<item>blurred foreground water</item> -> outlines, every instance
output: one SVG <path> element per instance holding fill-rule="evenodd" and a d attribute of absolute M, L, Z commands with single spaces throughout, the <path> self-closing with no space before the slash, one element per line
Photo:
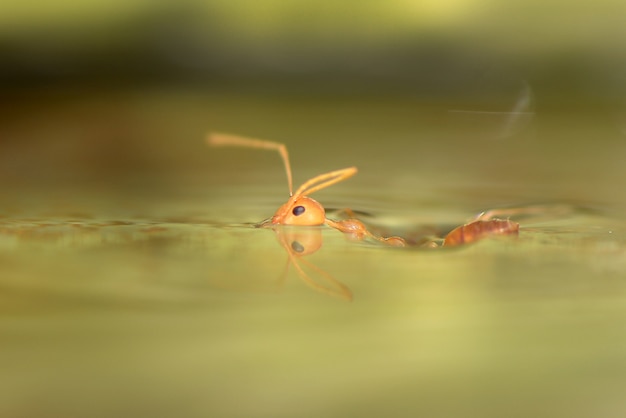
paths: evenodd
<path fill-rule="evenodd" d="M 4 108 L 0 127 L 0 184 L 2 188 L 0 214 L 0 415 L 4 417 L 226 416 L 398 416 L 617 417 L 626 414 L 626 250 L 624 128 L 619 109 L 553 104 L 506 125 L 507 114 L 480 112 L 487 109 L 393 97 L 296 98 L 161 90 L 130 93 L 54 92 L 17 98 Z M 519 239 L 491 240 L 452 250 L 399 249 L 352 241 L 329 228 L 300 230 L 302 242 L 323 243 L 319 250 L 299 260 L 308 278 L 287 264 L 288 256 L 273 230 L 254 228 L 287 198 L 287 186 L 279 156 L 259 150 L 209 149 L 203 141 L 209 129 L 284 141 L 290 149 L 296 184 L 323 172 L 356 164 L 358 176 L 314 195 L 328 208 L 353 208 L 366 222 L 388 233 L 409 234 L 424 228 L 459 225 L 486 209 L 542 204 L 546 209 L 533 217 L 522 217 Z"/>

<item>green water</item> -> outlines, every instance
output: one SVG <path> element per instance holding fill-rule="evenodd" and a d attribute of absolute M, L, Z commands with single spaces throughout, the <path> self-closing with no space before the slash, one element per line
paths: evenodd
<path fill-rule="evenodd" d="M 159 92 L 102 97 L 46 98 L 43 102 L 21 101 L 3 116 L 2 174 L 3 208 L 0 220 L 0 416 L 10 417 L 200 416 L 319 417 L 370 416 L 617 417 L 625 414 L 626 358 L 626 223 L 623 218 L 624 147 L 618 119 L 604 112 L 555 108 L 536 111 L 535 119 L 520 124 L 515 135 L 502 136 L 502 120 L 478 114 L 458 116 L 446 105 L 387 98 L 383 100 L 276 100 L 195 93 Z M 484 209 L 545 204 L 541 212 L 521 219 L 519 239 L 491 240 L 453 250 L 400 249 L 353 241 L 329 228 L 271 230 L 253 227 L 286 200 L 287 188 L 279 157 L 266 151 L 206 148 L 202 138 L 212 129 L 284 141 L 290 149 L 296 184 L 325 171 L 356 165 L 359 175 L 314 196 L 329 208 L 353 208 L 376 230 L 408 235 L 429 226 L 445 228 L 465 222 Z M 317 251 L 294 260 L 307 274 L 299 274 L 279 239 L 290 234 Z"/>

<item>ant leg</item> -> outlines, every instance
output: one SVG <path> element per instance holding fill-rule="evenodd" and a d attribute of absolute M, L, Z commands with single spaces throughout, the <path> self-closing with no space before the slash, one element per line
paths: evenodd
<path fill-rule="evenodd" d="M 380 237 L 373 234 L 368 230 L 362 222 L 356 219 L 350 219 L 339 221 L 333 221 L 326 218 L 326 224 L 329 226 L 349 235 L 351 237 L 357 240 L 363 240 L 367 238 L 371 238 L 391 246 L 406 246 L 406 242 L 403 238 L 394 236 L 390 237 Z"/>
<path fill-rule="evenodd" d="M 522 217 L 540 217 L 544 216 L 551 217 L 558 217 L 574 213 L 575 212 L 575 208 L 569 205 L 535 205 L 531 206 L 510 208 L 493 209 L 480 213 L 473 221 L 487 221 L 499 218 Z"/>
<path fill-rule="evenodd" d="M 358 219 L 363 216 L 367 217 L 372 215 L 365 212 L 355 211 L 350 208 L 345 207 L 343 208 L 336 208 L 331 210 L 333 217 L 343 220 L 352 219 Z"/>
<path fill-rule="evenodd" d="M 357 216 L 355 212 L 352 209 L 348 208 L 341 208 L 343 209 L 338 209 L 336 212 L 337 215 L 342 217 L 344 216 L 348 218 L 356 218 Z"/>

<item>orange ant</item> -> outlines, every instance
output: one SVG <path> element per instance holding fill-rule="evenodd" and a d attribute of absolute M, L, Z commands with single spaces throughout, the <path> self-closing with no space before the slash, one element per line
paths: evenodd
<path fill-rule="evenodd" d="M 399 237 L 391 237 L 387 238 L 379 237 L 369 232 L 363 223 L 355 219 L 336 221 L 326 218 L 324 208 L 319 202 L 307 196 L 315 192 L 347 179 L 357 173 L 357 167 L 350 167 L 321 174 L 305 182 L 293 194 L 292 174 L 287 150 L 284 144 L 264 140 L 241 137 L 227 134 L 215 133 L 209 135 L 208 140 L 209 145 L 216 146 L 236 146 L 274 150 L 278 151 L 282 158 L 285 168 L 289 187 L 290 197 L 267 222 L 272 225 L 320 226 L 325 224 L 342 232 L 350 234 L 358 239 L 372 238 L 390 245 L 405 246 L 405 241 Z"/>
<path fill-rule="evenodd" d="M 350 167 L 321 174 L 306 181 L 293 193 L 292 173 L 287 150 L 285 144 L 265 140 L 241 137 L 229 134 L 217 133 L 211 133 L 206 140 L 210 146 L 235 146 L 273 150 L 279 153 L 283 161 L 287 177 L 290 195 L 289 199 L 276 212 L 273 216 L 261 225 L 272 225 L 320 226 L 325 224 L 360 240 L 370 238 L 392 246 L 406 246 L 407 242 L 403 238 L 395 236 L 389 237 L 381 237 L 371 233 L 361 221 L 352 218 L 344 220 L 336 221 L 326 218 L 324 207 L 318 202 L 308 196 L 313 193 L 349 178 L 357 173 L 357 167 Z M 445 236 L 442 246 L 456 246 L 475 241 L 492 235 L 517 235 L 520 226 L 515 222 L 493 218 L 494 212 L 488 212 L 481 215 L 474 221 L 456 228 Z M 426 246 L 437 246 L 436 242 L 430 241 Z"/>

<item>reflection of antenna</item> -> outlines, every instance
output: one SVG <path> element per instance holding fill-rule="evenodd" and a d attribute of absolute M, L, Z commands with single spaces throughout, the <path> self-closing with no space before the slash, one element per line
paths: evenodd
<path fill-rule="evenodd" d="M 339 297 L 350 302 L 352 299 L 352 294 L 349 288 L 334 278 L 327 272 L 307 260 L 298 257 L 298 260 L 294 254 L 288 250 L 289 259 L 287 263 L 291 262 L 294 266 L 302 279 L 307 285 L 316 290 L 329 295 Z M 298 261 L 302 262 L 310 269 L 316 272 L 318 275 L 326 280 L 327 284 L 321 284 L 311 278 L 300 265 Z M 285 275 L 287 272 L 289 263 L 285 270 Z"/>
<path fill-rule="evenodd" d="M 247 138 L 229 134 L 217 133 L 210 133 L 207 139 L 207 143 L 212 146 L 235 146 L 273 150 L 278 151 L 283 161 L 287 177 L 290 196 L 293 196 L 292 173 L 287 150 L 284 144 L 271 141 L 257 139 L 251 138 Z"/>
<path fill-rule="evenodd" d="M 286 251 L 288 256 L 284 271 L 280 281 L 286 280 L 290 264 L 292 264 L 296 270 L 299 276 L 306 285 L 319 292 L 346 300 L 352 301 L 352 293 L 348 287 L 337 280 L 329 273 L 302 257 L 313 253 L 320 248 L 322 239 L 321 230 L 317 229 L 293 234 L 287 231 L 276 228 L 274 230 L 281 245 Z M 301 263 L 314 273 L 316 277 L 324 280 L 315 280 L 304 269 L 301 265 Z"/>

